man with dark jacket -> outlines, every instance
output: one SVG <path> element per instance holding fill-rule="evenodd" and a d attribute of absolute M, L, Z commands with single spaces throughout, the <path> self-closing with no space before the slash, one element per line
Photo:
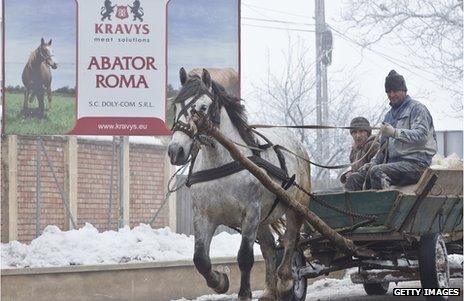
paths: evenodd
<path fill-rule="evenodd" d="M 372 135 L 372 130 L 369 122 L 366 118 L 362 117 L 357 117 L 352 119 L 350 126 L 353 129 L 350 129 L 350 133 L 353 139 L 353 143 L 350 154 L 349 159 L 352 164 L 350 170 L 342 174 L 339 180 L 344 184 L 353 172 L 357 172 L 360 167 L 366 163 L 370 162 L 379 149 L 379 142 L 375 140 L 375 136 Z"/>
<path fill-rule="evenodd" d="M 386 114 L 380 133 L 382 136 L 381 145 L 386 144 L 386 152 L 381 150 L 376 155 L 371 162 L 362 167 L 348 179 L 345 188 L 349 190 L 362 190 L 366 180 L 367 188 L 378 189 L 385 189 L 393 185 L 402 186 L 416 183 L 420 178 L 424 170 L 431 164 L 431 160 L 437 149 L 436 135 L 431 114 L 425 106 L 408 95 L 404 78 L 394 70 L 391 70 L 385 81 L 385 90 L 390 101 L 391 110 Z"/>

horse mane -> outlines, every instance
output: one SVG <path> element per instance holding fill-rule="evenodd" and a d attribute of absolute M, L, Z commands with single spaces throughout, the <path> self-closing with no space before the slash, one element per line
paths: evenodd
<path fill-rule="evenodd" d="M 241 100 L 237 97 L 228 94 L 225 90 L 223 86 L 216 82 L 212 80 L 212 88 L 215 96 L 215 100 L 219 103 L 219 110 L 223 105 L 226 110 L 233 124 L 237 129 L 241 137 L 247 145 L 256 147 L 258 146 L 250 127 L 249 126 L 245 108 L 241 103 Z"/>
<path fill-rule="evenodd" d="M 35 62 L 37 58 L 37 53 L 38 55 L 39 48 L 38 48 L 33 51 L 32 51 L 26 64 L 27 69 L 28 68 L 32 68 L 32 66 L 33 62 Z"/>
<path fill-rule="evenodd" d="M 215 110 L 210 113 L 219 115 L 220 109 L 224 106 L 232 123 L 239 133 L 241 137 L 247 145 L 257 147 L 257 142 L 249 126 L 245 108 L 241 103 L 239 98 L 228 94 L 223 86 L 213 80 L 212 83 L 212 90 L 213 90 Z M 188 77 L 187 81 L 183 86 L 176 98 L 174 99 L 174 103 L 180 103 L 199 94 L 207 91 L 207 89 L 204 85 L 199 75 L 193 74 Z"/>

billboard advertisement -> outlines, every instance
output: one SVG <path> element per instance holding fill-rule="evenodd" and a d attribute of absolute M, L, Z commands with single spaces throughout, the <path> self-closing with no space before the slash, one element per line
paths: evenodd
<path fill-rule="evenodd" d="M 174 97 L 179 87 L 178 72 L 181 66 L 192 71 L 210 68 L 213 77 L 221 80 L 230 91 L 237 94 L 239 90 L 239 1 L 221 0 L 212 2 L 205 0 L 44 0 L 39 2 L 32 0 L 4 0 L 4 64 L 5 70 L 3 104 L 3 130 L 5 134 L 48 135 L 72 134 L 81 135 L 169 135 L 169 99 Z M 224 77 L 233 78 L 224 81 Z"/>

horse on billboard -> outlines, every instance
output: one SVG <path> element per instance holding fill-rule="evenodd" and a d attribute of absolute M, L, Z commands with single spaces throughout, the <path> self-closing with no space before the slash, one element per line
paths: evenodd
<path fill-rule="evenodd" d="M 35 96 L 37 98 L 39 106 L 36 115 L 39 119 L 44 117 L 44 96 L 46 92 L 50 109 L 52 100 L 51 91 L 51 87 L 52 77 L 50 68 L 52 69 L 56 69 L 57 65 L 53 58 L 53 53 L 51 48 L 52 40 L 50 40 L 47 44 L 42 37 L 40 46 L 31 53 L 22 73 L 22 79 L 25 89 L 25 96 L 23 106 L 23 114 L 27 116 L 31 115 L 30 111 L 28 108 L 28 103 L 33 101 Z"/>

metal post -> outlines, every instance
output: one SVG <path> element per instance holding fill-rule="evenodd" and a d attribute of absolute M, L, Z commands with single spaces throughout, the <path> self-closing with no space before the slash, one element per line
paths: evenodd
<path fill-rule="evenodd" d="M 129 138 L 128 136 L 120 136 L 120 159 L 119 182 L 120 204 L 118 227 L 121 228 L 129 224 L 130 212 L 130 190 L 129 151 L 130 151 Z"/>
<path fill-rule="evenodd" d="M 40 236 L 41 230 L 40 231 L 41 213 L 41 147 L 40 149 L 41 141 L 41 136 L 37 137 L 36 162 L 36 237 Z"/>
<path fill-rule="evenodd" d="M 107 229 L 110 230 L 111 228 L 112 205 L 113 183 L 114 171 L 115 155 L 116 147 L 116 143 L 117 137 L 113 135 L 112 142 L 112 154 L 111 165 L 110 180 L 109 195 L 109 199 L 108 216 Z"/>
<path fill-rule="evenodd" d="M 123 228 L 124 226 L 124 137 L 120 135 L 119 140 L 119 146 L 120 150 L 119 155 L 119 213 L 118 224 L 118 228 Z"/>

